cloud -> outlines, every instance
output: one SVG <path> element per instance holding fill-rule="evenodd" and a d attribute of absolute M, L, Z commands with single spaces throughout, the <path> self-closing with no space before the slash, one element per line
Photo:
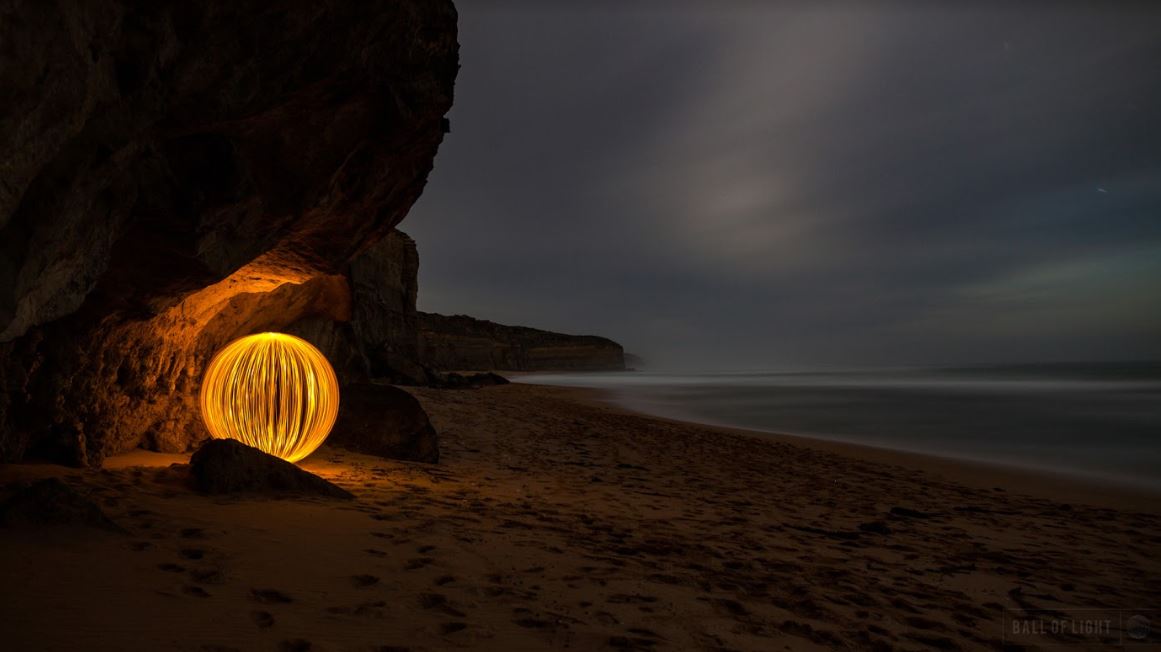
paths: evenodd
<path fill-rule="evenodd" d="M 1161 13 L 1144 7 L 873 4 L 738 4 L 726 13 L 697 6 L 488 4 L 461 7 L 462 68 L 450 134 L 425 194 L 403 226 L 420 242 L 422 306 L 549 328 L 606 334 L 649 356 L 686 364 L 939 362 L 999 357 L 1070 358 L 1079 347 L 1114 357 L 1161 356 L 1150 295 L 1161 296 L 1161 277 L 1138 278 L 1125 293 L 1126 276 L 1097 273 L 1107 263 L 1161 245 L 1161 125 L 1161 94 L 1150 62 L 1161 60 Z M 1075 321 L 1054 326 L 1053 338 L 1034 338 L 1036 315 Z"/>

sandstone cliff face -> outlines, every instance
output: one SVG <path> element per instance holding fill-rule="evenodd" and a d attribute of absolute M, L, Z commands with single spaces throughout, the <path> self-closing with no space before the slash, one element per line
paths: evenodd
<path fill-rule="evenodd" d="M 31 0 L 0 0 L 0 217 L 0 460 L 19 459 L 32 449 L 61 460 L 97 464 L 103 456 L 142 445 L 161 450 L 185 450 L 205 435 L 194 405 L 202 371 L 211 354 L 234 337 L 258 331 L 299 329 L 349 357 L 335 365 L 357 376 L 366 364 L 358 354 L 359 313 L 351 297 L 374 292 L 365 281 L 380 270 L 349 263 L 388 237 L 420 194 L 444 131 L 458 62 L 455 10 L 450 1 L 394 0 L 390 2 L 215 0 L 201 2 L 106 0 L 78 3 Z"/>
<path fill-rule="evenodd" d="M 415 241 L 402 232 L 393 231 L 389 237 L 352 262 L 350 272 L 354 301 L 353 327 L 367 361 L 369 374 L 375 378 L 410 384 L 421 384 L 427 380 L 427 374 L 420 363 L 418 352 L 417 302 L 419 257 Z"/>
<path fill-rule="evenodd" d="M 320 346 L 332 361 L 354 359 L 363 364 L 363 376 L 403 384 L 447 384 L 439 372 L 461 370 L 622 370 L 625 365 L 620 346 L 607 339 L 590 336 L 573 336 L 521 327 L 505 326 L 464 316 L 449 317 L 417 311 L 419 257 L 415 241 L 402 232 L 396 231 L 352 260 L 348 276 L 352 293 L 352 315 L 350 324 L 338 324 L 325 317 L 312 321 L 313 329 L 297 333 Z M 336 342 L 331 333 L 337 329 L 351 332 Z M 348 371 L 353 383 L 358 378 Z"/>
<path fill-rule="evenodd" d="M 441 370 L 505 370 L 528 371 L 553 370 L 623 370 L 625 367 L 622 346 L 603 337 L 568 335 L 524 327 L 503 325 L 462 315 L 448 316 L 431 313 L 419 313 L 419 356 L 424 365 Z"/>

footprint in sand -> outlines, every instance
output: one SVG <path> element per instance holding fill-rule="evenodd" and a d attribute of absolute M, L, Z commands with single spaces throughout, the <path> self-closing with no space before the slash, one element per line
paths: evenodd
<path fill-rule="evenodd" d="M 655 596 L 639 594 L 613 594 L 608 597 L 607 602 L 613 604 L 629 604 L 656 603 L 659 599 Z"/>
<path fill-rule="evenodd" d="M 627 631 L 631 633 L 642 637 L 660 640 L 665 638 L 657 633 L 646 628 L 629 628 Z"/>
<path fill-rule="evenodd" d="M 326 611 L 331 614 L 342 615 L 353 615 L 363 617 L 377 618 L 382 619 L 385 615 L 384 608 L 386 605 L 386 601 L 375 601 L 358 604 L 353 607 L 339 606 L 326 608 Z"/>
<path fill-rule="evenodd" d="M 217 568 L 196 568 L 190 570 L 190 577 L 195 583 L 202 584 L 221 584 L 225 582 L 225 577 L 222 571 Z"/>
<path fill-rule="evenodd" d="M 609 612 L 601 611 L 596 614 L 596 617 L 599 622 L 605 625 L 613 625 L 620 624 L 620 620 L 610 613 Z"/>
<path fill-rule="evenodd" d="M 182 589 L 185 594 L 193 597 L 204 598 L 208 598 L 212 596 L 209 593 L 200 587 L 192 585 L 187 585 Z"/>
<path fill-rule="evenodd" d="M 358 575 L 355 575 L 350 578 L 353 586 L 356 588 L 366 588 L 375 585 L 381 580 L 376 576 L 365 574 Z"/>
<path fill-rule="evenodd" d="M 630 650 L 637 649 L 652 649 L 657 643 L 657 641 L 638 637 L 613 636 L 608 639 L 608 645 L 613 648 L 618 649 L 626 649 Z"/>
<path fill-rule="evenodd" d="M 271 613 L 264 611 L 252 611 L 250 615 L 253 622 L 260 628 L 266 629 L 273 626 L 275 621 L 274 617 Z"/>
<path fill-rule="evenodd" d="M 251 598 L 256 601 L 263 604 L 284 604 L 293 602 L 292 598 L 280 591 L 272 589 L 251 589 Z"/>
<path fill-rule="evenodd" d="M 512 622 L 517 625 L 530 629 L 544 629 L 555 628 L 562 625 L 566 628 L 568 625 L 562 623 L 561 619 L 549 620 L 539 617 L 536 613 L 529 609 L 525 608 L 515 608 L 512 610 L 514 618 Z"/>
<path fill-rule="evenodd" d="M 721 598 L 712 600 L 714 607 L 727 614 L 734 617 L 742 617 L 749 616 L 749 611 L 739 602 L 733 599 Z"/>
<path fill-rule="evenodd" d="M 459 618 L 465 618 L 466 614 L 452 606 L 444 595 L 433 593 L 424 593 L 419 596 L 421 606 L 425 609 L 436 609 L 448 615 Z"/>

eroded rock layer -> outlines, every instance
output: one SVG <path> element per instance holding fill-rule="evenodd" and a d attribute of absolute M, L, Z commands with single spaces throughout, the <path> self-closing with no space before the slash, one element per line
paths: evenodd
<path fill-rule="evenodd" d="M 0 322 L 0 460 L 19 459 L 31 451 L 78 463 L 97 464 L 103 456 L 141 445 L 167 451 L 185 450 L 206 435 L 196 413 L 196 389 L 211 353 L 235 337 L 264 330 L 308 330 L 334 350 L 351 353 L 335 365 L 356 376 L 364 365 L 354 350 L 350 261 L 385 238 L 420 195 L 444 132 L 457 68 L 456 15 L 450 0 L 393 0 L 389 2 L 214 0 L 196 3 L 101 0 L 82 3 L 0 0 L 0 152 Z"/>
<path fill-rule="evenodd" d="M 353 328 L 367 361 L 368 373 L 375 378 L 410 384 L 423 384 L 428 378 L 427 372 L 421 365 L 418 352 L 418 326 L 417 303 L 419 258 L 416 243 L 405 233 L 394 231 L 388 237 L 351 262 L 350 275 L 354 303 Z"/>
<path fill-rule="evenodd" d="M 570 335 L 517 326 L 509 326 L 461 315 L 449 316 L 421 312 L 418 319 L 420 360 L 426 365 L 437 370 L 505 370 L 528 371 L 551 370 L 621 370 L 625 368 L 623 348 L 614 341 L 599 336 Z"/>

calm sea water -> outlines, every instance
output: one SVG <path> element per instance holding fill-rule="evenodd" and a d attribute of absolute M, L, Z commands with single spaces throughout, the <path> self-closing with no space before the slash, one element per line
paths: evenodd
<path fill-rule="evenodd" d="M 684 420 L 859 443 L 888 448 L 1102 477 L 1123 483 L 1161 488 L 1161 363 L 1117 364 L 1068 364 L 957 368 L 922 368 L 813 372 L 662 373 L 640 372 L 529 375 L 519 378 L 520 382 L 606 389 L 620 405 L 642 412 Z"/>

